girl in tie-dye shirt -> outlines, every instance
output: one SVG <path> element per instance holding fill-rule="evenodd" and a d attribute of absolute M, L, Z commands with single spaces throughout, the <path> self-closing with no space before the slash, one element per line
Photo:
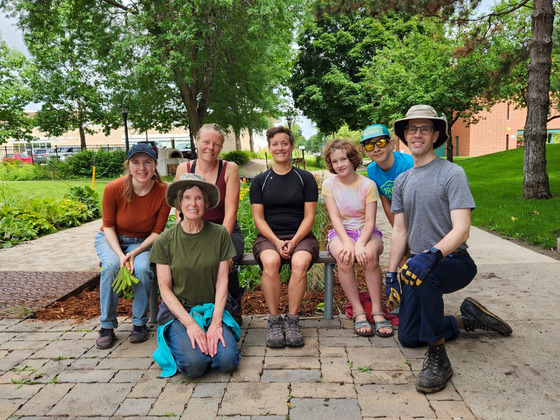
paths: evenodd
<path fill-rule="evenodd" d="M 339 281 L 353 309 L 355 334 L 362 336 L 371 336 L 390 337 L 393 333 L 392 326 L 384 317 L 381 304 L 381 271 L 379 265 L 379 257 L 383 250 L 382 234 L 375 225 L 378 195 L 377 185 L 372 180 L 354 172 L 362 163 L 362 157 L 354 143 L 345 139 L 338 139 L 328 143 L 324 150 L 324 159 L 330 172 L 336 175 L 323 181 L 322 191 L 333 227 L 328 236 L 328 249 L 337 261 Z M 367 314 L 360 300 L 354 269 L 356 262 L 364 268 L 365 278 L 372 304 L 372 314 Z M 371 315 L 375 324 L 375 331 L 370 323 Z"/>

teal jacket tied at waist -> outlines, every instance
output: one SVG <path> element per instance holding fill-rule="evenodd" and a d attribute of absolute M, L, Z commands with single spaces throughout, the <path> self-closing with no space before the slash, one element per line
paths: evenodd
<path fill-rule="evenodd" d="M 173 376 L 177 371 L 177 366 L 173 355 L 165 338 L 164 334 L 167 328 L 174 319 L 172 319 L 165 324 L 157 327 L 157 339 L 158 347 L 152 356 L 154 360 L 162 368 L 162 372 L 160 376 L 164 378 Z M 211 323 L 214 309 L 213 302 L 193 307 L 189 313 L 205 332 Z M 241 337 L 241 332 L 240 327 L 229 312 L 225 309 L 222 319 L 222 323 L 232 328 L 235 339 L 239 341 Z"/>

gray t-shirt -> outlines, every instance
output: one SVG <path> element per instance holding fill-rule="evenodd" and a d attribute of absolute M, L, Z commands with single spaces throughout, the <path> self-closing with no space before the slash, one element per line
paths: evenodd
<path fill-rule="evenodd" d="M 475 203 L 470 190 L 467 177 L 463 169 L 457 165 L 442 159 L 436 158 L 425 166 L 412 168 L 397 177 L 393 190 L 393 198 L 391 210 L 394 213 L 404 213 L 407 227 L 409 245 L 413 254 L 418 254 L 436 244 L 452 230 L 450 211 L 456 209 L 475 209 Z M 466 241 L 458 248 L 467 249 Z"/>

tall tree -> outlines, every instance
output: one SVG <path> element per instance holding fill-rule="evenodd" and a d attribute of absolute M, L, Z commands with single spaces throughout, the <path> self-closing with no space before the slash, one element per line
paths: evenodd
<path fill-rule="evenodd" d="M 31 122 L 25 111 L 25 106 L 31 101 L 31 93 L 27 84 L 26 80 L 29 74 L 29 64 L 23 54 L 18 51 L 10 49 L 4 41 L 0 39 L 0 144 L 6 143 L 9 138 L 22 139 L 31 139 Z"/>

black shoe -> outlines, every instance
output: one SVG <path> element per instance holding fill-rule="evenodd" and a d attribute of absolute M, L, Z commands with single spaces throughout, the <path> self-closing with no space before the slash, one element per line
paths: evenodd
<path fill-rule="evenodd" d="M 509 336 L 512 332 L 512 328 L 507 323 L 491 312 L 473 298 L 467 297 L 460 306 L 461 318 L 463 321 L 464 329 L 469 332 L 479 329 L 489 330 L 497 332 L 504 336 Z"/>
<path fill-rule="evenodd" d="M 114 343 L 115 337 L 114 330 L 112 329 L 100 328 L 98 337 L 95 344 L 98 349 L 106 349 L 112 347 Z"/>
<path fill-rule="evenodd" d="M 141 326 L 133 326 L 133 330 L 130 336 L 130 339 L 131 343 L 140 343 L 146 341 L 148 338 L 148 333 L 147 329 L 145 325 Z"/>
<path fill-rule="evenodd" d="M 450 362 L 446 353 L 445 344 L 439 345 L 429 345 L 423 365 L 423 368 L 418 377 L 416 385 L 416 389 L 421 392 L 428 393 L 432 393 L 437 392 L 445 388 L 447 382 L 453 373 Z"/>

